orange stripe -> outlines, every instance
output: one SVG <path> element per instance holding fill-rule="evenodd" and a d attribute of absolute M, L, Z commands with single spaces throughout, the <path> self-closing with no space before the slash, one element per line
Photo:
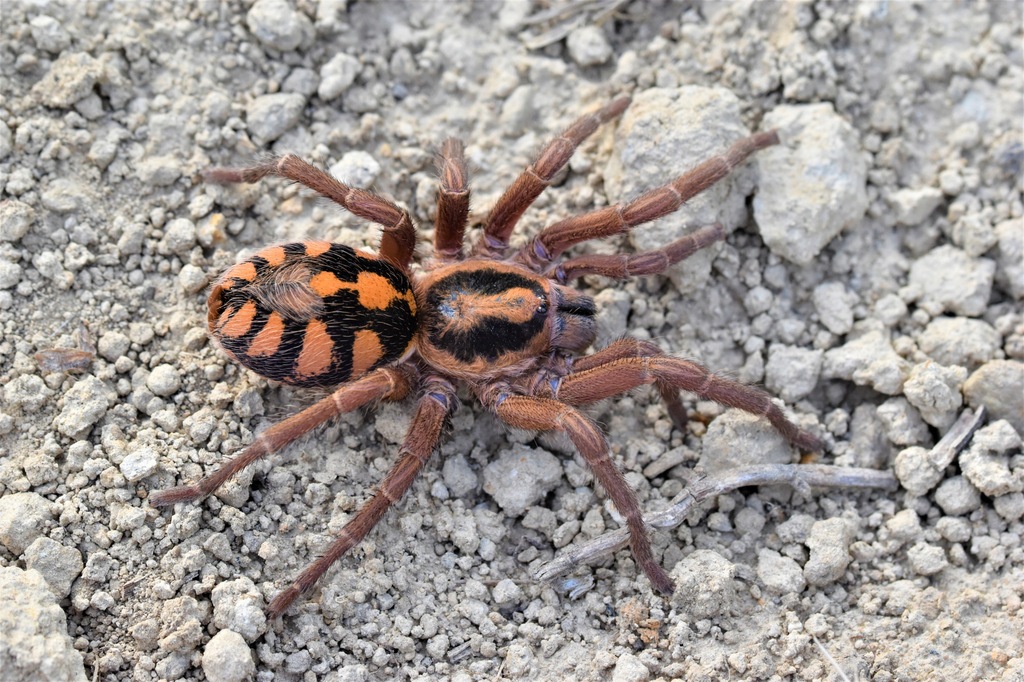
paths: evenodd
<path fill-rule="evenodd" d="M 230 318 L 221 325 L 220 331 L 222 335 L 231 338 L 236 338 L 245 334 L 250 328 L 256 313 L 256 303 L 250 300 L 230 314 Z"/>
<path fill-rule="evenodd" d="M 356 332 L 353 347 L 353 358 L 351 379 L 361 376 L 383 357 L 383 349 L 379 337 L 375 332 L 368 330 L 361 330 Z"/>
<path fill-rule="evenodd" d="M 272 312 L 263 328 L 255 336 L 246 353 L 250 357 L 272 356 L 276 353 L 280 345 L 284 329 L 284 323 L 282 317 L 276 312 Z"/>
<path fill-rule="evenodd" d="M 226 281 L 230 279 L 240 279 L 251 282 L 256 278 L 257 272 L 254 264 L 249 261 L 245 261 L 234 266 L 227 270 L 221 277 L 221 281 Z"/>
<path fill-rule="evenodd" d="M 307 256 L 314 257 L 321 255 L 329 250 L 331 246 L 330 242 L 319 240 L 311 240 L 303 242 Z"/>
<path fill-rule="evenodd" d="M 358 275 L 356 286 L 359 293 L 359 302 L 366 308 L 385 309 L 400 295 L 386 278 L 374 273 L 363 271 Z"/>
<path fill-rule="evenodd" d="M 323 373 L 330 367 L 332 360 L 333 341 L 326 331 L 327 327 L 326 323 L 317 319 L 312 319 L 307 325 L 303 342 L 303 346 L 298 358 L 296 368 L 296 373 L 299 378 L 307 378 L 316 376 Z"/>
<path fill-rule="evenodd" d="M 325 297 L 333 295 L 342 289 L 356 289 L 357 285 L 353 283 L 346 283 L 339 280 L 332 272 L 326 271 L 322 271 L 310 279 L 309 284 L 312 289 L 321 297 Z"/>
<path fill-rule="evenodd" d="M 266 260 L 271 267 L 279 267 L 284 261 L 286 256 L 284 248 L 280 246 L 272 246 L 259 251 L 256 255 Z"/>

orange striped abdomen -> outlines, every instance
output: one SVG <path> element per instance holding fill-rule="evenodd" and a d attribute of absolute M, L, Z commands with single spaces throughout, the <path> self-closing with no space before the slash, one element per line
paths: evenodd
<path fill-rule="evenodd" d="M 208 326 L 213 337 L 239 363 L 265 377 L 298 386 L 331 386 L 355 379 L 369 371 L 399 359 L 411 348 L 416 326 L 416 304 L 409 279 L 399 269 L 376 256 L 341 245 L 317 240 L 268 247 L 224 272 L 214 285 L 209 298 Z"/>

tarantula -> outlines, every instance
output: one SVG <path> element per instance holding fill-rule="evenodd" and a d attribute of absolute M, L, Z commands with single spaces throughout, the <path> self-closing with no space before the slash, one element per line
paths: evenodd
<path fill-rule="evenodd" d="M 331 418 L 379 400 L 398 401 L 416 394 L 416 410 L 395 464 L 375 492 L 322 555 L 269 604 L 271 617 L 282 613 L 376 525 L 387 509 L 405 494 L 441 438 L 446 419 L 457 404 L 456 385 L 465 382 L 483 406 L 510 427 L 566 433 L 627 522 L 633 556 L 656 589 L 671 595 L 674 583 L 654 558 L 636 497 L 610 457 L 604 432 L 578 408 L 647 384 L 655 384 L 674 423 L 682 429 L 686 419 L 681 390 L 762 416 L 799 449 L 818 450 L 820 441 L 788 420 L 765 392 L 717 376 L 695 362 L 666 355 L 650 342 L 625 338 L 587 356 L 580 355 L 595 339 L 595 303 L 566 283 L 592 272 L 614 279 L 658 273 L 725 236 L 721 225 L 706 226 L 655 251 L 626 255 L 590 255 L 561 259 L 566 249 L 588 240 L 617 234 L 675 211 L 687 200 L 717 182 L 755 151 L 779 143 L 775 132 L 761 132 L 736 142 L 724 155 L 705 161 L 680 177 L 633 200 L 562 220 L 541 230 L 525 247 L 508 253 L 509 239 L 517 222 L 585 138 L 626 109 L 631 100 L 622 97 L 574 122 L 564 133 L 549 142 L 497 201 L 470 256 L 463 255 L 463 240 L 470 200 L 462 142 L 446 139 L 437 158 L 440 179 L 433 259 L 416 272 L 411 267 L 417 232 L 407 211 L 373 192 L 348 186 L 291 154 L 242 169 L 212 169 L 206 179 L 224 183 L 252 183 L 274 174 L 302 184 L 356 215 L 384 227 L 378 255 L 322 240 L 273 245 L 225 271 L 213 285 L 209 300 L 209 332 L 229 356 L 262 376 L 299 387 L 337 387 L 328 397 L 262 432 L 253 443 L 215 472 L 196 483 L 152 493 L 151 504 L 161 506 L 203 498 L 249 464 L 289 444 Z"/>

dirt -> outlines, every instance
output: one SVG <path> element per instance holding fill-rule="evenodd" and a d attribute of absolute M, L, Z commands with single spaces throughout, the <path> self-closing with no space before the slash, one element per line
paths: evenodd
<path fill-rule="evenodd" d="M 468 2 L 305 1 L 104 3 L 7 0 L 0 15 L 0 665 L 11 680 L 414 680 L 1024 680 L 1024 404 L 1023 9 L 1015 2 Z M 559 553 L 620 526 L 621 518 L 570 446 L 548 436 L 507 430 L 465 393 L 447 439 L 407 495 L 310 595 L 275 622 L 263 610 L 355 512 L 392 464 L 413 410 L 411 401 L 353 413 L 260 463 L 204 502 L 155 510 L 147 492 L 195 480 L 281 419 L 324 395 L 267 382 L 231 363 L 206 337 L 205 291 L 217 272 L 266 244 L 313 237 L 374 249 L 379 230 L 278 179 L 236 188 L 203 183 L 204 168 L 246 165 L 266 153 L 292 152 L 399 201 L 421 227 L 420 255 L 428 258 L 434 212 L 434 153 L 449 134 L 466 140 L 473 192 L 470 239 L 503 189 L 572 119 L 625 94 L 635 101 L 621 119 L 600 127 L 518 224 L 516 244 L 560 218 L 629 199 L 670 179 L 749 132 L 777 127 L 781 140 L 672 217 L 574 253 L 655 249 L 711 220 L 723 223 L 728 237 L 669 273 L 619 282 L 589 275 L 578 282 L 600 308 L 600 343 L 629 334 L 771 392 L 799 424 L 825 440 L 824 453 L 796 453 L 758 420 L 689 395 L 686 433 L 674 428 L 655 391 L 640 389 L 590 410 L 646 511 L 661 510 L 684 493 L 689 474 L 745 463 L 806 461 L 895 472 L 899 490 L 743 488 L 705 503 L 678 528 L 652 532 L 656 556 L 680 586 L 672 599 L 656 594 L 626 549 L 547 584 L 534 574 Z M 987 416 L 967 448 L 943 458 L 933 448 L 960 415 L 983 406 Z"/>

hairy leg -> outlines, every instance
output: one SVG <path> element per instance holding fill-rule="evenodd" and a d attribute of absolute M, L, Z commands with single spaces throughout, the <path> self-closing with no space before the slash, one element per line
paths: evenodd
<path fill-rule="evenodd" d="M 665 355 L 656 355 L 624 357 L 588 367 L 580 368 L 563 378 L 557 394 L 558 399 L 572 405 L 585 405 L 625 392 L 642 385 L 653 383 L 691 392 L 719 403 L 740 409 L 767 419 L 781 435 L 800 449 L 811 451 L 821 451 L 821 440 L 792 423 L 764 391 L 716 375 L 697 363 Z"/>
<path fill-rule="evenodd" d="M 774 130 L 755 134 L 738 141 L 725 154 L 708 160 L 663 186 L 656 188 L 625 204 L 618 204 L 562 220 L 545 228 L 516 255 L 516 259 L 540 271 L 546 270 L 548 265 L 570 246 L 589 240 L 624 233 L 637 226 L 676 211 L 687 201 L 727 176 L 732 169 L 755 152 L 780 142 Z"/>
<path fill-rule="evenodd" d="M 598 126 L 620 115 L 629 105 L 630 99 L 625 97 L 617 99 L 594 113 L 582 116 L 558 137 L 547 143 L 536 159 L 512 184 L 501 196 L 491 211 L 484 229 L 484 234 L 475 247 L 476 254 L 495 258 L 502 258 L 513 230 L 520 217 L 548 185 L 554 176 L 568 161 L 579 144 L 596 130 Z"/>
<path fill-rule="evenodd" d="M 670 266 L 687 258 L 693 253 L 725 238 L 725 231 L 721 225 L 716 224 L 699 228 L 694 232 L 658 249 L 634 254 L 590 255 L 569 259 L 555 268 L 553 275 L 558 281 L 563 283 L 587 274 L 598 274 L 609 278 L 622 279 L 629 277 L 662 273 Z"/>
<path fill-rule="evenodd" d="M 189 502 L 208 496 L 241 470 L 265 456 L 281 449 L 326 421 L 342 413 L 351 411 L 378 399 L 400 400 L 408 394 L 416 378 L 415 371 L 410 366 L 400 365 L 396 367 L 381 368 L 351 383 L 345 385 L 315 404 L 262 432 L 255 441 L 213 473 L 193 484 L 152 492 L 149 497 L 150 504 L 155 507 L 168 506 L 180 502 Z"/>
<path fill-rule="evenodd" d="M 254 183 L 267 176 L 280 176 L 299 183 L 332 201 L 354 214 L 384 227 L 380 248 L 380 255 L 402 269 L 407 271 L 415 245 L 415 229 L 408 213 L 389 200 L 375 193 L 346 185 L 325 171 L 306 162 L 293 154 L 272 158 L 253 166 L 240 169 L 215 168 L 205 171 L 204 178 L 208 181 L 223 183 Z"/>
<path fill-rule="evenodd" d="M 462 259 L 463 238 L 469 212 L 470 192 L 467 186 L 467 176 L 464 157 L 464 144 L 456 138 L 448 138 L 442 145 L 438 158 L 437 167 L 440 185 L 438 196 L 434 243 L 435 256 L 442 261 L 453 261 Z"/>
<path fill-rule="evenodd" d="M 447 381 L 427 381 L 426 393 L 418 401 L 416 411 L 399 452 L 399 458 L 373 495 L 350 522 L 343 527 L 325 553 L 301 573 L 292 584 L 273 599 L 267 613 L 272 618 L 280 615 L 300 596 L 315 584 L 331 565 L 362 540 L 380 520 L 388 509 L 403 497 L 440 441 L 444 424 L 455 400 L 454 389 Z"/>
<path fill-rule="evenodd" d="M 594 368 L 613 363 L 626 358 L 663 355 L 661 349 L 652 342 L 629 337 L 625 337 L 590 355 L 574 359 L 572 366 L 572 373 L 563 378 L 559 385 L 574 374 L 578 374 Z M 654 382 L 665 405 L 668 413 L 676 428 L 684 432 L 688 418 L 687 411 L 680 397 L 679 389 L 667 382 L 656 380 Z M 551 396 L 561 400 L 561 390 Z M 585 404 L 569 402 L 571 404 Z"/>
<path fill-rule="evenodd" d="M 634 558 L 656 589 L 665 594 L 672 594 L 674 587 L 672 580 L 654 558 L 640 510 L 633 491 L 611 459 L 604 435 L 596 425 L 576 409 L 558 400 L 530 396 L 497 394 L 490 402 L 490 406 L 502 421 L 513 427 L 534 430 L 564 432 L 584 458 L 616 507 L 626 520 L 630 536 L 630 545 Z"/>

